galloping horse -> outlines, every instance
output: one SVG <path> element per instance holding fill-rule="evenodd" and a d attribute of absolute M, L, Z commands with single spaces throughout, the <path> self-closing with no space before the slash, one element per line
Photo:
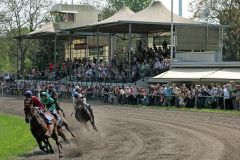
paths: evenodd
<path fill-rule="evenodd" d="M 49 153 L 49 152 L 53 154 L 54 152 L 54 151 L 49 141 L 49 139 L 45 134 L 48 129 L 47 125 L 48 125 L 43 119 L 40 114 L 38 109 L 32 105 L 32 103 L 30 99 L 29 101 L 25 101 L 24 105 L 25 121 L 28 123 L 30 123 L 30 129 L 32 134 L 35 138 L 38 144 L 40 149 Z M 61 143 L 60 143 L 58 138 L 57 123 L 56 119 L 51 115 L 48 116 L 52 116 L 52 125 L 54 125 L 53 129 L 50 131 L 48 132 L 52 133 L 51 136 L 55 141 L 58 147 L 59 153 L 59 157 L 60 159 L 63 155 L 63 151 Z M 42 143 L 42 141 L 45 145 L 43 147 Z"/>
<path fill-rule="evenodd" d="M 82 99 L 77 99 L 79 100 L 75 100 L 74 111 L 75 109 L 75 119 L 81 123 L 84 124 L 87 129 L 88 129 L 87 122 L 90 121 L 92 125 L 94 130 L 97 132 L 98 130 L 96 126 L 93 118 L 86 106 L 84 106 Z"/>

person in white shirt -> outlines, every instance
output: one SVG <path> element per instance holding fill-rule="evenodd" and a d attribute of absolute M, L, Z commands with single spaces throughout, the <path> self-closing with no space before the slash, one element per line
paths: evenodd
<path fill-rule="evenodd" d="M 230 109 L 231 107 L 231 103 L 229 90 L 230 84 L 226 84 L 228 85 L 224 85 L 223 90 L 224 99 L 225 107 L 226 109 Z"/>

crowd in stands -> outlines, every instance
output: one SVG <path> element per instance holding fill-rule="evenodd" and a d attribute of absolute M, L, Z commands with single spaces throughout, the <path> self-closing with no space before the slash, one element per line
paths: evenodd
<path fill-rule="evenodd" d="M 82 91 L 86 95 L 88 100 L 98 101 L 105 103 L 121 104 L 123 105 L 127 104 L 136 105 L 165 106 L 188 107 L 207 108 L 230 109 L 240 109 L 240 86 L 232 81 L 229 83 L 223 85 L 217 84 L 212 83 L 211 85 L 191 85 L 191 86 L 184 84 L 178 86 L 174 83 L 160 84 L 150 85 L 146 88 L 140 87 L 133 85 L 129 86 L 108 84 L 102 83 L 92 83 L 86 84 L 82 83 L 75 83 L 71 82 L 66 84 L 56 82 L 56 83 L 49 82 L 31 81 L 16 81 L 18 82 L 1 83 L 2 93 L 5 94 L 13 94 L 22 95 L 27 90 L 32 90 L 36 95 L 40 90 L 44 90 L 49 84 L 53 84 L 55 89 L 59 94 L 60 98 L 71 98 L 71 93 L 74 88 L 74 86 L 78 85 L 81 87 Z"/>
<path fill-rule="evenodd" d="M 15 74 L 9 73 L 3 73 L 1 74 L 0 75 L 0 81 L 11 82 L 13 82 L 15 80 L 16 76 Z"/>
<path fill-rule="evenodd" d="M 54 64 L 52 63 L 47 64 L 44 70 L 33 69 L 27 74 L 23 76 L 17 75 L 18 79 L 39 80 L 59 80 L 65 77 L 70 75 L 76 77 L 72 80 L 79 81 L 107 82 L 130 82 L 128 81 L 134 82 L 145 77 L 154 76 L 168 70 L 170 66 L 169 51 L 163 43 L 163 47 L 156 47 L 154 44 L 152 48 L 145 47 L 140 43 L 134 53 L 131 53 L 131 63 L 130 72 L 129 71 L 129 64 L 128 57 L 123 58 L 119 58 L 117 53 L 109 62 L 105 62 L 100 59 L 98 60 L 95 56 L 93 59 L 87 58 L 80 58 L 72 60 L 67 59 L 69 60 L 58 62 L 54 69 Z M 129 72 L 131 77 L 129 79 Z"/>

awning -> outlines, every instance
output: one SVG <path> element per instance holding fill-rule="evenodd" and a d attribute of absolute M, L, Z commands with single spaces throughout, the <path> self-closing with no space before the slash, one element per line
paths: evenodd
<path fill-rule="evenodd" d="M 207 76 L 212 74 L 217 71 L 221 69 L 219 68 L 174 68 L 170 70 L 163 73 L 152 78 L 150 82 L 160 82 L 177 81 L 201 81 L 202 78 L 207 77 Z"/>
<path fill-rule="evenodd" d="M 59 11 L 59 13 L 79 13 L 76 11 L 71 10 L 68 10 L 64 11 Z"/>
<path fill-rule="evenodd" d="M 218 71 L 206 76 L 201 79 L 203 81 L 225 81 L 236 80 L 240 80 L 240 68 L 224 68 L 220 70 L 218 70 Z"/>
<path fill-rule="evenodd" d="M 129 24 L 133 25 L 132 26 L 132 32 L 135 33 L 146 33 L 159 32 L 168 31 L 170 30 L 171 22 L 171 11 L 166 8 L 162 3 L 162 2 L 154 0 L 147 8 L 146 8 L 136 13 L 135 13 L 128 8 L 124 7 L 117 12 L 113 16 L 99 22 L 84 26 L 70 29 L 72 31 L 78 31 L 97 32 L 97 27 L 99 31 L 99 32 L 108 33 L 128 33 L 129 29 Z M 186 25 L 202 25 L 206 26 L 205 24 L 191 20 L 175 14 L 173 15 L 174 21 L 174 25 L 179 25 L 177 24 Z"/>

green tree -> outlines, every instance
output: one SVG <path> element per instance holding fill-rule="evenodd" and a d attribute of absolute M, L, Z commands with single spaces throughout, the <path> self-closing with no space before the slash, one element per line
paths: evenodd
<path fill-rule="evenodd" d="M 10 50 L 9 46 L 7 42 L 7 38 L 6 40 L 5 37 L 2 37 L 0 40 L 0 46 L 1 50 L 0 55 L 1 59 L 0 57 L 0 72 L 8 72 L 13 70 L 14 69 L 10 62 L 8 52 L 9 54 Z"/>
<path fill-rule="evenodd" d="M 207 16 L 209 22 L 216 22 L 222 25 L 227 25 L 230 27 L 227 27 L 224 36 L 223 58 L 226 61 L 239 61 L 240 59 L 240 28 L 239 30 L 240 22 L 240 1 L 238 0 L 194 0 L 190 5 L 191 11 L 195 13 L 194 14 L 193 18 L 203 20 L 207 18 L 203 15 L 205 7 L 206 8 L 208 8 L 210 12 L 209 16 Z"/>
<path fill-rule="evenodd" d="M 38 51 L 34 54 L 36 54 L 35 64 L 37 67 L 37 68 L 41 70 L 46 69 L 48 63 L 53 63 L 54 61 L 54 54 L 52 54 L 54 51 L 54 41 L 50 40 L 49 40 L 43 39 L 45 40 L 40 40 L 36 43 L 39 43 L 35 46 L 37 46 L 36 50 Z M 57 62 L 60 63 L 64 60 L 65 50 L 64 45 L 65 41 L 63 40 L 58 40 L 57 43 Z"/>
<path fill-rule="evenodd" d="M 105 19 L 111 16 L 120 9 L 124 6 L 125 6 L 129 7 L 132 11 L 137 12 L 141 10 L 146 8 L 153 0 L 107 0 L 107 4 L 109 4 L 103 8 L 101 13 L 100 16 L 101 19 Z"/>
<path fill-rule="evenodd" d="M 17 37 L 25 34 L 29 32 L 33 31 L 38 27 L 45 21 L 48 16 L 47 12 L 50 8 L 52 1 L 48 0 L 0 0 L 1 12 L 0 28 L 3 36 L 7 37 L 10 41 L 9 45 L 11 49 L 10 49 L 9 57 L 14 57 L 15 60 L 16 58 L 17 52 L 19 52 L 20 57 L 20 71 L 23 72 L 25 67 L 25 62 L 26 54 L 30 54 L 29 49 L 31 47 L 31 43 L 27 40 L 23 40 L 19 39 L 20 40 L 16 43 L 15 37 Z M 18 63 L 17 59 L 14 61 Z M 10 54 L 11 52 L 12 54 L 11 56 Z"/>
<path fill-rule="evenodd" d="M 135 12 L 137 12 L 147 7 L 152 1 L 153 0 L 108 0 L 110 5 L 113 6 L 111 7 L 117 10 L 121 9 L 123 6 L 127 6 L 132 10 Z"/>

